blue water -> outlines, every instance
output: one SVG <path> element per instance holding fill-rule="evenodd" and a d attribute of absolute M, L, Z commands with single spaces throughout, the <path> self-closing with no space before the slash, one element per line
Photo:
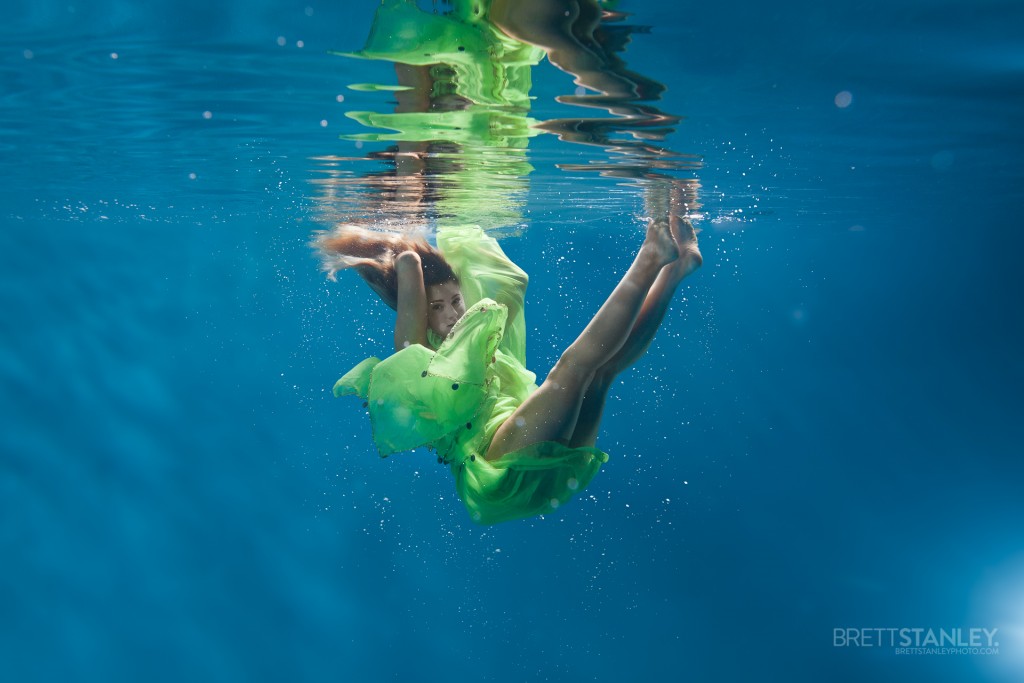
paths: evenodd
<path fill-rule="evenodd" d="M 1024 199 L 1024 5 L 999 0 L 737 3 L 622 2 L 650 32 L 635 35 L 625 55 L 630 67 L 668 85 L 660 107 L 685 118 L 665 144 L 698 157 L 705 266 L 684 289 L 651 352 L 615 389 L 599 444 L 613 457 L 583 496 L 550 516 L 485 528 L 470 523 L 445 472 L 423 454 L 377 459 L 362 410 L 328 392 L 336 376 L 366 356 L 388 351 L 390 313 L 353 279 L 325 282 L 306 243 L 324 208 L 313 184 L 326 157 L 360 158 L 345 110 L 385 107 L 381 94 L 350 91 L 346 84 L 394 80 L 389 65 L 330 56 L 364 44 L 375 2 L 34 2 L 8 7 L 0 31 L 0 387 L 0 679 L 12 681 L 266 680 L 399 681 L 1018 681 L 1024 679 L 1024 471 L 1019 423 L 1022 412 L 1021 203 Z M 637 188 L 556 165 L 599 158 L 604 153 L 542 135 L 530 141 L 531 173 L 521 229 L 503 245 L 529 274 L 530 367 L 544 373 L 614 284 L 641 239 Z M 835 647 L 834 629 L 865 628 L 998 628 L 999 654 L 897 655 L 888 647 Z M 535 118 L 566 115 L 553 96 L 573 92 L 571 78 L 546 63 L 535 68 Z"/>

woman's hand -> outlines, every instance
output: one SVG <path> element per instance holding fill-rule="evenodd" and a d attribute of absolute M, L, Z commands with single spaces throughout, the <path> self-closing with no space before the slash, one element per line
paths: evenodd
<path fill-rule="evenodd" d="M 396 268 L 399 272 L 403 269 L 410 269 L 414 268 L 419 269 L 421 273 L 422 265 L 420 255 L 412 250 L 407 250 L 402 252 L 395 257 L 395 264 Z"/>

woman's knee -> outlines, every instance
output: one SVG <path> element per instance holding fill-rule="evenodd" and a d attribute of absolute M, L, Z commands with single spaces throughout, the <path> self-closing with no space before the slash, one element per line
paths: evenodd
<path fill-rule="evenodd" d="M 559 359 L 546 378 L 545 384 L 551 384 L 553 389 L 582 394 L 591 383 L 596 369 L 593 362 L 588 362 L 588 359 L 572 353 L 573 349 L 571 346 Z"/>

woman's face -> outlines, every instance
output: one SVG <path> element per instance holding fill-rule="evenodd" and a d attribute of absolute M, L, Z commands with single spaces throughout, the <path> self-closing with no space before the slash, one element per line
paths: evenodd
<path fill-rule="evenodd" d="M 427 317 L 428 327 L 441 337 L 447 337 L 455 323 L 460 319 L 465 312 L 465 307 L 459 285 L 454 280 L 436 285 L 432 285 L 426 288 L 427 300 Z"/>

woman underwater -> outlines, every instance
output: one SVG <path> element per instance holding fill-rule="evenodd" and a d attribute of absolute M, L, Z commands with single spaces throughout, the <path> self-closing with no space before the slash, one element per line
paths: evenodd
<path fill-rule="evenodd" d="M 397 171 L 385 183 L 406 200 L 438 178 L 454 181 L 455 193 L 441 183 L 432 207 L 437 220 L 436 249 L 420 236 L 382 232 L 353 224 L 391 213 L 387 206 L 365 207 L 364 218 L 345 218 L 333 231 L 320 233 L 315 241 L 331 278 L 340 269 L 353 268 L 396 313 L 395 353 L 386 359 L 368 358 L 342 377 L 334 387 L 335 396 L 357 395 L 367 403 L 375 443 L 382 456 L 426 445 L 452 470 L 459 496 L 476 522 L 488 524 L 550 512 L 584 489 L 609 456 L 595 446 L 608 391 L 616 376 L 637 361 L 648 349 L 680 282 L 702 264 L 695 233 L 683 214 L 695 207 L 690 186 L 650 171 L 622 171 L 631 165 L 610 164 L 612 175 L 642 179 L 650 222 L 634 261 L 601 308 L 538 386 L 525 364 L 524 299 L 528 276 L 507 258 L 495 239 L 474 224 L 501 210 L 495 188 L 507 186 L 508 167 L 494 187 L 484 185 L 488 170 L 472 163 L 477 150 L 494 147 L 516 163 L 513 175 L 520 175 L 526 138 L 544 127 L 528 120 L 530 69 L 544 54 L 575 76 L 577 82 L 601 93 L 593 104 L 622 116 L 623 125 L 644 130 L 636 147 L 621 139 L 606 139 L 617 129 L 605 119 L 553 122 L 550 130 L 567 139 L 625 150 L 652 150 L 662 160 L 666 151 L 648 146 L 672 119 L 636 102 L 661 92 L 652 83 L 628 71 L 614 53 L 625 41 L 624 34 L 596 30 L 612 3 L 593 0 L 453 2 L 448 13 L 427 13 L 408 0 L 385 0 L 378 11 L 366 49 L 348 56 L 393 61 L 400 81 L 395 113 L 349 112 L 357 121 L 396 132 L 368 139 L 397 141 L 390 154 Z M 428 220 L 423 201 L 404 202 L 394 223 L 420 226 Z M 430 171 L 430 164 L 456 159 L 468 171 L 454 176 Z M 540 15 L 530 9 L 557 5 L 558 12 Z M 438 135 L 446 147 L 435 155 Z"/>
<path fill-rule="evenodd" d="M 594 447 L 609 388 L 615 377 L 638 360 L 648 349 L 680 282 L 703 263 L 693 226 L 673 213 L 667 219 L 651 220 L 632 265 L 579 337 L 565 350 L 539 387 L 525 365 L 525 324 L 523 305 L 528 276 L 507 258 L 496 241 L 476 226 L 440 228 L 435 249 L 422 238 L 381 233 L 346 224 L 320 236 L 316 242 L 329 273 L 351 266 L 397 313 L 394 337 L 395 353 L 386 359 L 368 358 L 340 379 L 333 388 L 336 396 L 357 395 L 367 402 L 375 442 L 382 456 L 423 446 L 436 452 L 440 463 L 450 464 L 459 496 L 476 522 L 488 524 L 549 512 L 583 490 L 609 456 Z"/>

